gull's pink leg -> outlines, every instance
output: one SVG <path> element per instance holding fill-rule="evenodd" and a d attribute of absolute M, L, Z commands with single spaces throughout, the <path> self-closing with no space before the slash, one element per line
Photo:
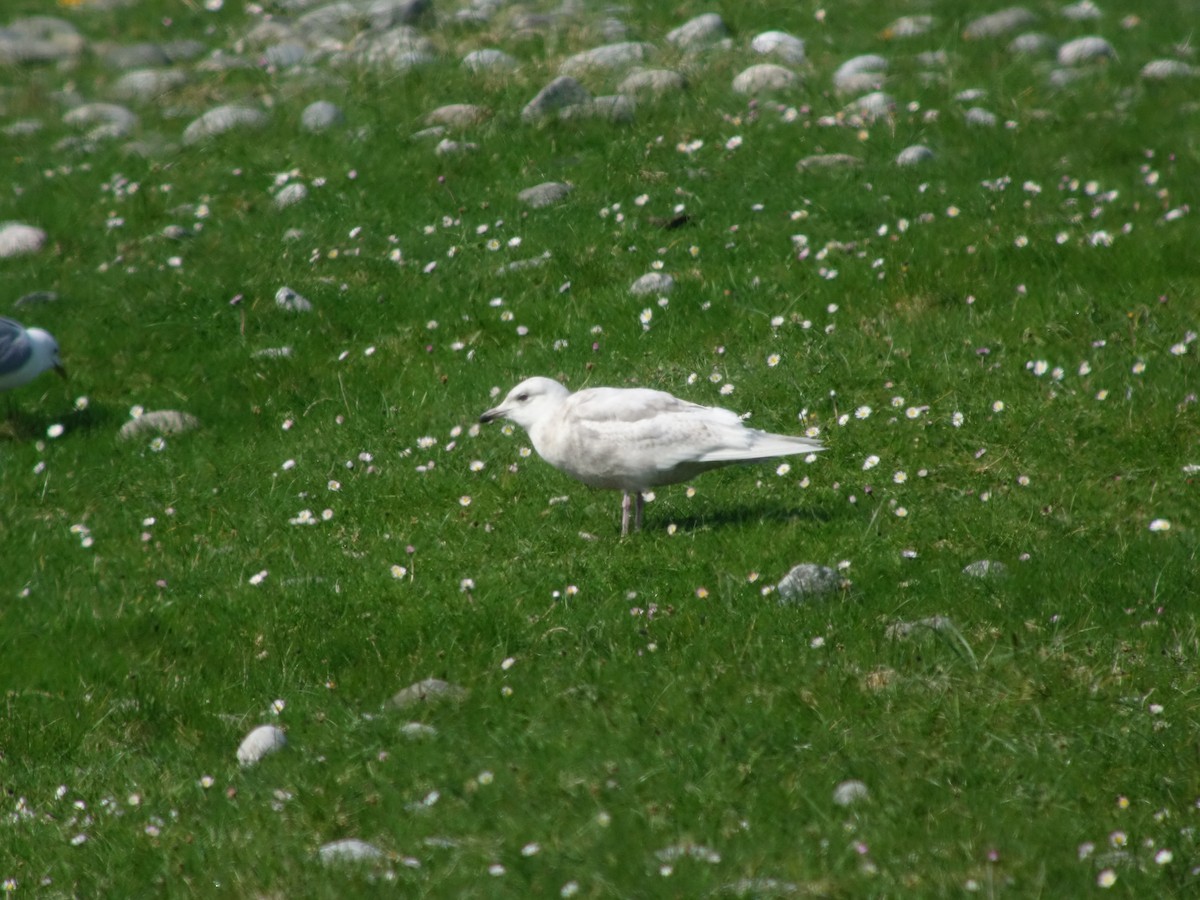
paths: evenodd
<path fill-rule="evenodd" d="M 622 536 L 626 536 L 628 532 L 630 513 L 630 506 L 631 500 L 629 492 L 624 492 L 622 503 L 622 521 L 621 532 Z"/>
<path fill-rule="evenodd" d="M 642 492 L 638 491 L 636 497 L 635 530 L 642 530 L 643 518 L 644 500 Z"/>

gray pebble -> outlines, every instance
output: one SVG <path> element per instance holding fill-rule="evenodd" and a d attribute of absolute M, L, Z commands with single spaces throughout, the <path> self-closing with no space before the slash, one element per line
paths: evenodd
<path fill-rule="evenodd" d="M 473 73 L 494 72 L 509 72 L 518 68 L 518 62 L 514 57 L 500 50 L 491 48 L 473 51 L 464 56 L 462 62 L 463 66 Z"/>
<path fill-rule="evenodd" d="M 306 132 L 315 133 L 324 131 L 344 123 L 345 117 L 340 107 L 329 101 L 320 100 L 309 104 L 303 111 L 301 115 L 301 126 Z"/>
<path fill-rule="evenodd" d="M 425 120 L 426 125 L 442 125 L 461 129 L 481 124 L 488 120 L 492 114 L 490 110 L 485 107 L 472 104 L 459 103 L 441 106 L 426 115 Z"/>
<path fill-rule="evenodd" d="M 924 145 L 913 145 L 906 148 L 899 153 L 896 158 L 896 164 L 903 167 L 914 166 L 934 159 L 934 153 L 930 148 Z"/>
<path fill-rule="evenodd" d="M 382 31 L 401 24 L 414 24 L 432 8 L 432 0 L 371 0 L 366 7 L 366 14 L 369 25 L 373 30 Z"/>
<path fill-rule="evenodd" d="M 958 631 L 948 616 L 937 615 L 913 621 L 897 621 L 888 626 L 884 635 L 891 640 L 905 640 L 923 636 L 927 637 L 939 632 L 953 632 Z"/>
<path fill-rule="evenodd" d="M 42 249 L 47 238 L 46 232 L 41 228 L 17 222 L 1 222 L 0 227 L 0 258 L 8 258 L 37 252 Z"/>
<path fill-rule="evenodd" d="M 1016 55 L 1043 55 L 1053 52 L 1057 45 L 1056 41 L 1048 35 L 1035 32 L 1028 32 L 1017 36 L 1010 43 L 1007 49 L 1009 53 Z"/>
<path fill-rule="evenodd" d="M 283 209 L 298 204 L 308 197 L 308 191 L 307 186 L 300 182 L 291 182 L 282 187 L 274 196 L 274 204 L 279 209 Z"/>
<path fill-rule="evenodd" d="M 411 740 L 417 740 L 435 737 L 438 733 L 436 728 L 423 723 L 412 721 L 414 722 L 408 722 L 401 726 L 400 731 L 403 736 Z"/>
<path fill-rule="evenodd" d="M 295 40 L 282 42 L 269 46 L 263 53 L 259 63 L 276 70 L 292 68 L 301 65 L 309 57 L 309 50 L 306 44 Z"/>
<path fill-rule="evenodd" d="M 752 65 L 733 78 L 732 88 L 735 92 L 743 94 L 756 94 L 784 90 L 792 86 L 797 80 L 796 74 L 783 66 L 770 63 Z"/>
<path fill-rule="evenodd" d="M 543 208 L 554 204 L 564 199 L 573 189 L 571 185 L 560 182 L 545 182 L 518 192 L 517 199 L 521 202 L 533 208 Z"/>
<path fill-rule="evenodd" d="M 830 154 L 817 154 L 806 157 L 798 161 L 797 169 L 801 171 L 812 171 L 846 169 L 854 169 L 862 166 L 862 160 L 852 155 L 843 153 L 832 153 Z"/>
<path fill-rule="evenodd" d="M 480 148 L 477 143 L 465 141 L 457 141 L 449 139 L 442 139 L 435 147 L 435 155 L 443 157 L 452 156 L 457 156 L 476 152 Z"/>
<path fill-rule="evenodd" d="M 833 83 L 836 90 L 843 93 L 858 93 L 865 90 L 878 90 L 885 80 L 889 65 L 887 59 L 877 54 L 864 54 L 852 58 L 844 62 L 838 67 L 833 76 Z"/>
<path fill-rule="evenodd" d="M 1076 68 L 1054 68 L 1048 73 L 1047 80 L 1050 86 L 1057 89 L 1062 89 L 1078 81 L 1087 77 L 1087 71 Z"/>
<path fill-rule="evenodd" d="M 358 4 L 342 0 L 323 5 L 304 13 L 294 23 L 294 30 L 307 40 L 331 40 L 345 42 L 356 36 L 366 25 L 365 10 Z"/>
<path fill-rule="evenodd" d="M 351 47 L 350 58 L 359 64 L 388 68 L 397 72 L 402 72 L 434 62 L 436 57 L 433 43 L 410 26 L 402 25 L 381 33 L 365 32 L 356 39 Z"/>
<path fill-rule="evenodd" d="M 468 692 L 465 688 L 434 678 L 429 678 L 399 691 L 388 702 L 388 706 L 395 709 L 401 709 L 421 704 L 431 704 L 445 702 L 460 702 L 467 697 Z"/>
<path fill-rule="evenodd" d="M 12 122 L 0 129 L 1 133 L 8 137 L 21 137 L 36 134 L 44 129 L 44 123 L 39 120 L 33 119 L 20 119 Z"/>
<path fill-rule="evenodd" d="M 786 32 L 775 30 L 760 33 L 751 40 L 750 46 L 754 52 L 764 55 L 773 55 L 789 65 L 800 65 L 804 63 L 806 56 L 804 41 Z"/>
<path fill-rule="evenodd" d="M 304 313 L 311 312 L 313 308 L 312 302 L 289 287 L 283 286 L 275 293 L 275 303 L 280 309 L 290 312 L 300 312 Z"/>
<path fill-rule="evenodd" d="M 576 77 L 594 70 L 611 70 L 627 68 L 643 61 L 655 51 L 654 45 L 638 42 L 621 42 L 601 46 L 572 55 L 561 63 L 558 74 Z"/>
<path fill-rule="evenodd" d="M 551 257 L 550 251 L 545 251 L 542 255 L 535 257 L 518 260 L 512 262 L 498 267 L 496 271 L 496 275 L 503 275 L 519 271 L 542 267 Z"/>
<path fill-rule="evenodd" d="M 262 129 L 268 121 L 266 114 L 259 110 L 249 107 L 230 105 L 223 105 L 211 109 L 190 123 L 183 133 L 183 142 L 190 145 L 235 129 Z"/>
<path fill-rule="evenodd" d="M 973 562 L 965 566 L 962 573 L 972 577 L 983 578 L 989 578 L 1001 577 L 1007 574 L 1007 566 L 1001 562 L 983 559 Z"/>
<path fill-rule="evenodd" d="M 1036 21 L 1036 15 L 1023 7 L 1011 7 L 975 19 L 964 28 L 963 37 L 969 40 L 975 40 L 999 37 L 1028 26 Z"/>
<path fill-rule="evenodd" d="M 373 845 L 358 839 L 350 838 L 327 843 L 319 848 L 318 855 L 321 861 L 326 864 L 350 862 L 359 862 L 379 860 L 383 857 L 383 852 Z"/>
<path fill-rule="evenodd" d="M 137 126 L 138 116 L 123 106 L 106 103 L 88 103 L 69 110 L 63 117 L 64 124 L 75 126 L 97 126 L 88 133 L 88 137 L 94 140 L 126 137 Z"/>
<path fill-rule="evenodd" d="M 912 15 L 899 18 L 890 24 L 884 31 L 884 36 L 888 38 L 906 38 L 919 36 L 928 33 L 936 23 L 936 19 L 930 15 Z"/>
<path fill-rule="evenodd" d="M 617 124 L 628 124 L 634 121 L 636 106 L 634 102 L 628 95 L 607 95 L 597 97 L 579 104 L 571 105 L 559 110 L 558 115 L 560 120 L 597 119 Z"/>
<path fill-rule="evenodd" d="M 1057 57 L 1058 63 L 1063 66 L 1073 66 L 1099 59 L 1112 59 L 1116 57 L 1115 50 L 1106 39 L 1096 36 L 1086 36 L 1069 41 L 1059 47 Z"/>
<path fill-rule="evenodd" d="M 199 427 L 200 423 L 196 416 L 176 410 L 158 410 L 145 412 L 125 423 L 118 432 L 118 437 L 123 440 L 150 435 L 170 435 L 181 434 Z"/>
<path fill-rule="evenodd" d="M 286 736 L 282 730 L 273 725 L 261 725 L 251 731 L 243 740 L 237 750 L 237 759 L 242 766 L 250 766 L 255 764 L 263 758 L 285 747 L 287 743 Z"/>
<path fill-rule="evenodd" d="M 726 36 L 727 29 L 720 15 L 716 13 L 707 13 L 695 17 L 682 25 L 669 32 L 666 36 L 667 42 L 681 49 L 695 49 L 714 42 Z"/>
<path fill-rule="evenodd" d="M 840 590 L 843 586 L 842 578 L 836 570 L 829 567 L 811 563 L 802 563 L 792 567 L 776 586 L 778 601 L 781 605 L 799 603 Z"/>
<path fill-rule="evenodd" d="M 1140 77 L 1145 80 L 1164 80 L 1180 78 L 1196 77 L 1200 72 L 1198 68 L 1178 60 L 1170 59 L 1158 59 L 1145 64 L 1140 71 Z"/>
<path fill-rule="evenodd" d="M 663 272 L 650 272 L 637 279 L 630 287 L 630 293 L 636 296 L 649 295 L 667 295 L 674 289 L 675 281 L 671 275 Z"/>
<path fill-rule="evenodd" d="M 183 226 L 176 224 L 167 224 L 160 232 L 163 237 L 170 240 L 181 241 L 194 237 L 194 232 Z"/>
<path fill-rule="evenodd" d="M 136 102 L 148 102 L 156 100 L 172 90 L 176 89 L 187 83 L 188 77 L 184 71 L 172 69 L 143 68 L 130 71 L 121 76 L 112 86 L 112 94 L 119 98 Z"/>
<path fill-rule="evenodd" d="M 832 798 L 835 805 L 846 807 L 869 800 L 869 790 L 863 782 L 856 780 L 847 780 L 837 785 L 834 790 Z"/>
<path fill-rule="evenodd" d="M 92 49 L 108 67 L 119 70 L 130 70 L 151 67 L 162 67 L 170 65 L 170 58 L 161 45 L 150 42 L 142 42 L 128 45 L 104 43 L 95 44 Z"/>
<path fill-rule="evenodd" d="M 872 121 L 883 118 L 889 118 L 895 113 L 896 101 L 891 95 L 881 91 L 876 91 L 863 96 L 854 101 L 850 106 L 850 111 L 855 112 L 867 119 Z"/>
<path fill-rule="evenodd" d="M 591 99 L 590 93 L 576 80 L 568 76 L 559 76 L 547 85 L 531 100 L 525 106 L 521 114 L 521 120 L 530 123 L 537 122 L 569 106 L 584 103 Z"/>
<path fill-rule="evenodd" d="M 47 16 L 30 16 L 12 22 L 0 29 L 0 65 L 18 65 L 61 62 L 75 57 L 82 53 L 86 45 L 85 39 L 71 23 L 59 18 Z"/>
<path fill-rule="evenodd" d="M 998 122 L 997 116 L 993 113 L 981 107 L 970 107 L 964 114 L 964 119 L 967 124 L 971 126 L 984 127 L 995 127 Z"/>
<path fill-rule="evenodd" d="M 686 78 L 677 71 L 665 69 L 641 69 L 631 73 L 617 86 L 617 92 L 623 94 L 639 95 L 643 94 L 660 95 L 678 92 L 687 88 Z"/>
<path fill-rule="evenodd" d="M 1063 17 L 1072 21 L 1093 21 L 1102 18 L 1102 12 L 1092 0 L 1079 0 L 1079 2 L 1062 7 L 1058 13 Z"/>

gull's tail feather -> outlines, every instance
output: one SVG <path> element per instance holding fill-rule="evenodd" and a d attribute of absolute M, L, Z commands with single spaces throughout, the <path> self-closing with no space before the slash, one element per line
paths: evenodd
<path fill-rule="evenodd" d="M 816 440 L 803 437 L 755 431 L 751 440 L 746 445 L 739 447 L 727 447 L 708 451 L 698 457 L 697 462 L 749 462 L 776 457 L 824 451 L 825 446 Z"/>

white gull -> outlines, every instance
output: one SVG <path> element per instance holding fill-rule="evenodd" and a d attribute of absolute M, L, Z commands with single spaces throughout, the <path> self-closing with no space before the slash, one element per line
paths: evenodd
<path fill-rule="evenodd" d="M 573 393 L 559 383 L 546 377 L 531 377 L 513 388 L 501 404 L 481 414 L 480 421 L 486 423 L 503 417 L 525 428 L 538 454 L 548 463 L 591 487 L 622 490 L 622 536 L 629 532 L 631 495 L 636 496 L 635 528 L 641 528 L 644 500 L 642 493 L 652 487 L 686 481 L 706 471 L 734 463 L 750 463 L 788 455 L 817 452 L 825 449 L 820 442 L 806 437 L 777 434 L 745 427 L 738 415 L 730 410 L 691 403 L 665 392 L 643 388 L 590 388 Z"/>
<path fill-rule="evenodd" d="M 7 390 L 27 384 L 47 369 L 53 368 L 65 375 L 65 370 L 59 360 L 59 350 L 57 342 L 48 332 L 36 327 L 26 328 L 17 321 L 0 316 L 0 390 Z"/>

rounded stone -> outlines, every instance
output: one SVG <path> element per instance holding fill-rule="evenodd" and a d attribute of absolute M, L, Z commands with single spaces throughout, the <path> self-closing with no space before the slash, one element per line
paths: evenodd
<path fill-rule="evenodd" d="M 784 31 L 773 30 L 760 33 L 751 40 L 750 46 L 753 51 L 762 55 L 770 55 L 778 58 L 789 65 L 799 65 L 805 62 L 806 56 L 804 41 Z"/>
<path fill-rule="evenodd" d="M 185 144 L 194 144 L 236 129 L 262 129 L 269 120 L 264 112 L 253 108 L 233 105 L 223 105 L 211 109 L 190 123 L 184 131 L 183 140 Z"/>
<path fill-rule="evenodd" d="M 896 157 L 896 164 L 902 167 L 914 166 L 934 159 L 934 153 L 930 148 L 924 145 L 912 145 L 902 150 Z"/>
<path fill-rule="evenodd" d="M 802 563 L 792 567 L 776 586 L 779 604 L 802 603 L 807 600 L 826 595 L 841 589 L 842 581 L 840 574 L 834 568 L 812 563 Z"/>
<path fill-rule="evenodd" d="M 857 780 L 847 780 L 837 785 L 834 790 L 832 799 L 835 805 L 846 807 L 860 803 L 869 799 L 869 790 L 864 782 Z"/>
<path fill-rule="evenodd" d="M 666 34 L 666 41 L 682 49 L 688 49 L 714 42 L 724 37 L 727 33 L 727 29 L 721 16 L 716 13 L 706 13 L 697 16 Z"/>
<path fill-rule="evenodd" d="M 1100 59 L 1111 59 L 1116 57 L 1115 51 L 1111 44 L 1103 38 L 1096 36 L 1085 36 L 1070 41 L 1060 46 L 1057 55 L 1058 63 L 1063 66 L 1073 66 Z"/>
<path fill-rule="evenodd" d="M 237 759 L 242 766 L 250 766 L 255 764 L 265 757 L 282 749 L 287 745 L 286 736 L 282 730 L 273 725 L 261 725 L 250 732 L 242 741 L 237 750 Z"/>
<path fill-rule="evenodd" d="M 509 72 L 518 68 L 518 62 L 514 57 L 500 50 L 488 48 L 470 52 L 464 56 L 462 62 L 463 66 L 473 73 L 494 72 Z"/>
<path fill-rule="evenodd" d="M 1023 7 L 1010 7 L 975 19 L 964 28 L 963 37 L 968 40 L 975 40 L 999 37 L 1030 25 L 1036 21 L 1034 14 Z"/>
<path fill-rule="evenodd" d="M 518 193 L 517 197 L 519 201 L 533 208 L 541 208 L 552 205 L 564 199 L 573 189 L 571 185 L 560 182 L 545 182 L 526 189 Z"/>
<path fill-rule="evenodd" d="M 361 862 L 378 860 L 383 857 L 383 852 L 373 845 L 358 839 L 348 838 L 327 843 L 319 848 L 318 855 L 321 861 L 326 864 L 346 862 Z"/>
<path fill-rule="evenodd" d="M 755 94 L 783 90 L 792 86 L 797 80 L 796 74 L 783 66 L 770 63 L 752 65 L 740 73 L 733 79 L 732 88 L 735 92 L 743 94 Z"/>
<path fill-rule="evenodd" d="M 632 72 L 617 86 L 618 93 L 640 95 L 640 94 L 661 95 L 683 91 L 687 86 L 687 80 L 682 74 L 674 70 L 662 69 L 645 69 Z"/>
<path fill-rule="evenodd" d="M 159 410 L 145 412 L 125 423 L 118 432 L 118 436 L 122 441 L 149 435 L 170 435 L 181 434 L 199 427 L 199 419 L 190 414 L 175 410 Z"/>
<path fill-rule="evenodd" d="M 345 120 L 344 113 L 340 107 L 329 101 L 321 100 L 309 104 L 303 111 L 301 115 L 301 128 L 311 133 L 318 133 L 343 124 Z"/>
<path fill-rule="evenodd" d="M 47 233 L 41 228 L 17 222 L 5 222 L 0 224 L 0 258 L 6 258 L 35 253 L 42 249 L 47 239 Z"/>
<path fill-rule="evenodd" d="M 188 77 L 185 72 L 173 69 L 142 68 L 126 72 L 113 85 L 112 90 L 114 97 L 137 102 L 150 102 L 187 83 Z"/>
<path fill-rule="evenodd" d="M 630 287 L 630 293 L 636 296 L 649 295 L 667 295 L 674 289 L 675 282 L 672 276 L 666 273 L 658 272 L 652 272 L 639 277 Z"/>

